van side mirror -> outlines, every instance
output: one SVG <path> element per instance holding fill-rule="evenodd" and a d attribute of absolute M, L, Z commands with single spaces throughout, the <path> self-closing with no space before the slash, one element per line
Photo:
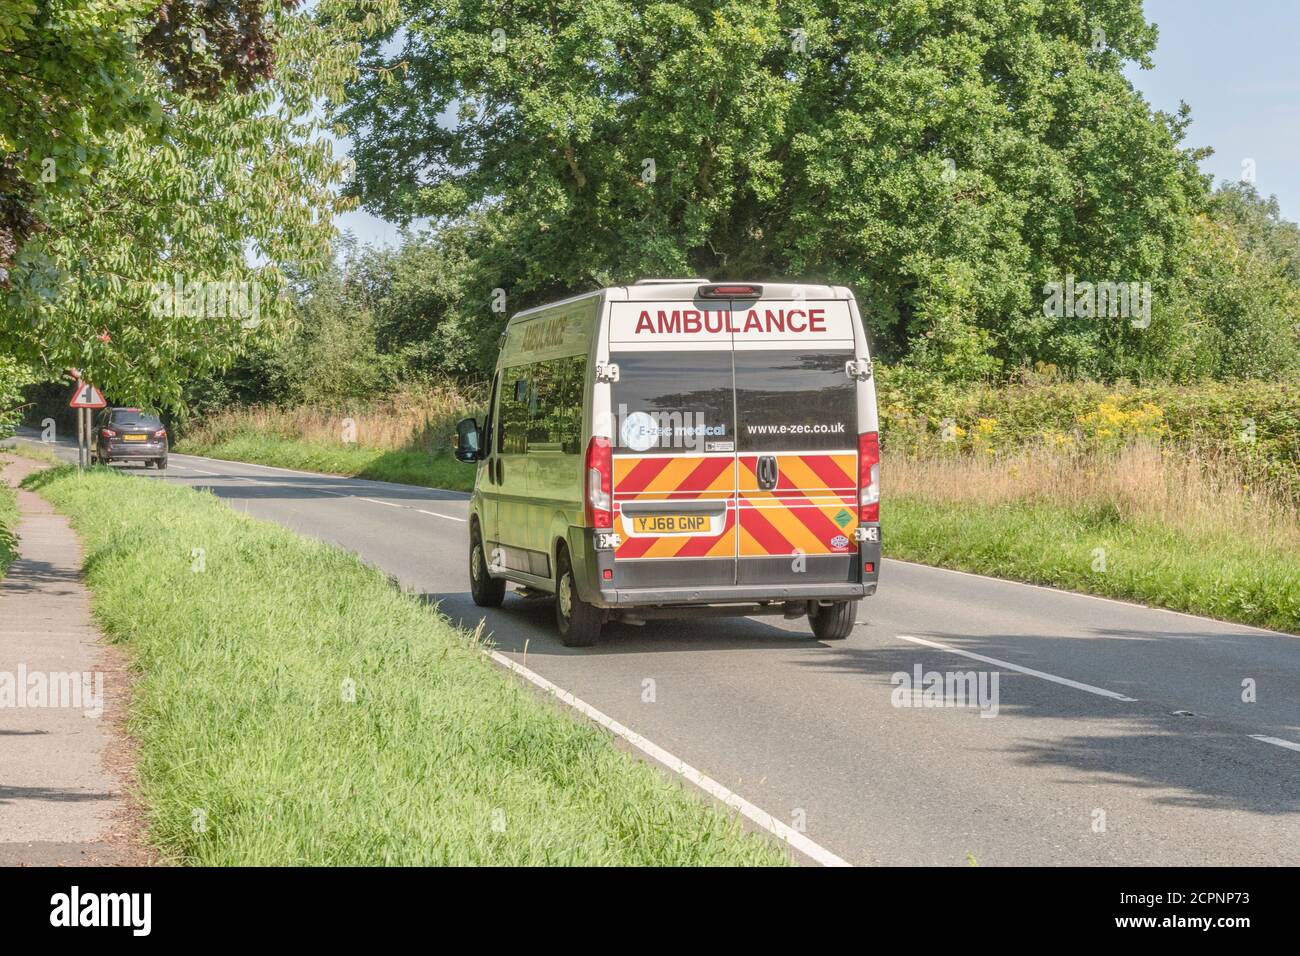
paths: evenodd
<path fill-rule="evenodd" d="M 457 423 L 457 444 L 455 450 L 455 457 L 461 462 L 475 462 L 483 458 L 482 451 L 481 431 L 476 420 L 472 418 L 466 418 Z"/>

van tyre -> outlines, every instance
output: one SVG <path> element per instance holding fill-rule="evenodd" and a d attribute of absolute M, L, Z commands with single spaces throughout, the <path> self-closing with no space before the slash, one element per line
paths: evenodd
<path fill-rule="evenodd" d="M 595 645 L 599 639 L 602 625 L 602 611 L 582 600 L 578 592 L 567 549 L 560 547 L 557 557 L 556 597 L 555 603 L 557 626 L 563 644 L 568 647 L 589 647 Z"/>
<path fill-rule="evenodd" d="M 823 606 L 818 602 L 814 601 L 809 603 L 809 618 L 814 635 L 821 640 L 843 640 L 849 636 L 855 624 L 858 601 L 842 601 L 834 602 L 828 606 Z"/>
<path fill-rule="evenodd" d="M 471 532 L 470 567 L 471 597 L 476 605 L 482 607 L 500 607 L 503 601 L 506 587 L 506 580 L 492 578 L 489 573 L 484 548 L 478 526 L 474 525 Z"/>

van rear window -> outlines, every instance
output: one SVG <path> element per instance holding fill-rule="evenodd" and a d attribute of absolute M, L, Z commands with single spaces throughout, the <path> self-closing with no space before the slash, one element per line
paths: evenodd
<path fill-rule="evenodd" d="M 734 354 L 739 451 L 811 451 L 852 449 L 857 448 L 856 383 L 845 375 L 845 362 L 854 357 L 852 350 L 819 351 L 738 350 Z"/>
<path fill-rule="evenodd" d="M 732 378 L 732 357 L 730 349 L 699 351 L 622 352 L 610 356 L 619 365 L 619 380 L 611 386 L 611 410 L 614 415 L 614 449 L 619 452 L 681 453 L 726 452 L 735 451 Z"/>

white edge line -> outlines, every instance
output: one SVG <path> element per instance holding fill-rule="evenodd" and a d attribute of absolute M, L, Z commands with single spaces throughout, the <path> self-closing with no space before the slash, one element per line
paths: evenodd
<path fill-rule="evenodd" d="M 399 508 L 403 507 L 402 505 L 366 497 L 361 497 L 359 500 L 395 508 Z"/>
<path fill-rule="evenodd" d="M 1047 673 L 1005 661 L 956 648 L 937 642 L 906 635 L 896 635 L 898 639 L 955 654 L 1070 687 L 1123 702 L 1135 702 L 1136 699 L 1102 688 Z"/>
<path fill-rule="evenodd" d="M 412 510 L 428 515 L 464 523 L 468 519 L 416 508 Z"/>
<path fill-rule="evenodd" d="M 1249 736 L 1253 739 L 1280 747 L 1300 752 L 1300 744 L 1283 739 L 1265 735 L 1253 734 Z"/>
<path fill-rule="evenodd" d="M 458 496 L 459 500 L 470 500 L 471 493 L 450 489 L 436 488 L 362 478 L 353 476 L 307 471 L 228 459 L 222 459 L 175 452 L 172 457 L 181 457 L 230 465 L 242 465 L 277 472 L 320 478 L 326 478 L 354 482 L 360 485 L 391 487 L 424 491 L 438 491 L 446 494 Z M 24 439 L 32 442 L 36 439 Z"/>
<path fill-rule="evenodd" d="M 961 575 L 985 581 L 1036 589 L 1055 594 L 1089 599 L 1132 609 L 1140 609 L 1175 615 L 1200 622 L 1227 626 L 1269 635 L 1294 638 L 1300 635 L 1180 611 L 1130 600 L 1124 600 L 1051 586 L 1022 581 L 1011 578 L 999 577 L 885 556 L 882 557 L 882 563 L 897 563 L 927 570 Z"/>
<path fill-rule="evenodd" d="M 665 750 L 527 668 L 497 651 L 486 651 L 491 658 L 597 723 L 723 803 L 736 810 L 757 825 L 821 865 L 843 867 L 852 866 L 848 862 L 772 816 Z"/>

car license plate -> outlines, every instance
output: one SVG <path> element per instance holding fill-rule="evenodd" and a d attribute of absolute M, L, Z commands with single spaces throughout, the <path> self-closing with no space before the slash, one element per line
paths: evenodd
<path fill-rule="evenodd" d="M 124 434 L 123 437 L 125 441 L 146 441 L 147 436 L 143 434 Z"/>
<path fill-rule="evenodd" d="M 636 534 L 695 534 L 707 532 L 711 526 L 707 515 L 647 515 L 649 516 L 633 516 L 633 527 Z"/>

